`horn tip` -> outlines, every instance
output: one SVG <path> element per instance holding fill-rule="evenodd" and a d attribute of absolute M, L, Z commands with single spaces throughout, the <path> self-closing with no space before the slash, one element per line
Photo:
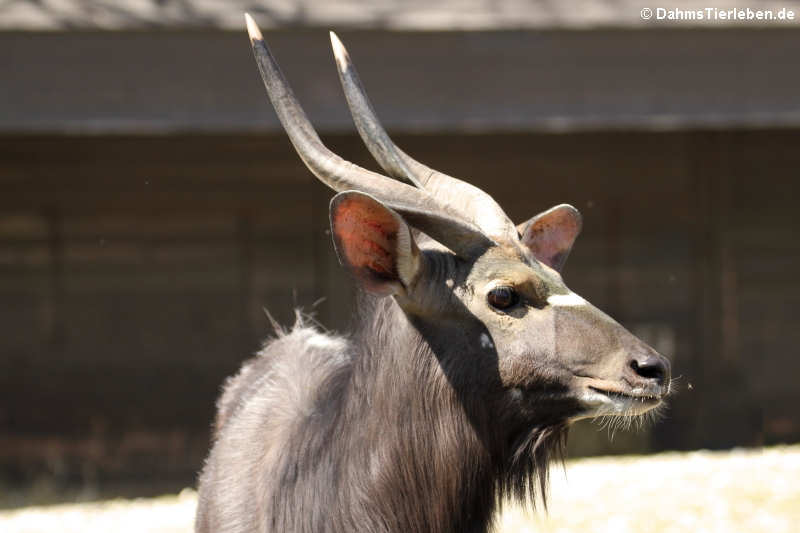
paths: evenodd
<path fill-rule="evenodd" d="M 342 65 L 346 65 L 348 57 L 347 52 L 343 44 L 334 31 L 329 32 L 334 55 L 338 63 L 341 63 Z"/>
<path fill-rule="evenodd" d="M 259 41 L 263 41 L 263 37 L 261 32 L 259 28 L 249 13 L 245 13 L 245 18 L 247 29 L 251 42 Z"/>

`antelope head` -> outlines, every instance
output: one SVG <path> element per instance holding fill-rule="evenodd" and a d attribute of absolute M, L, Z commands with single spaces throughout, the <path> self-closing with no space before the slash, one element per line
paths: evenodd
<path fill-rule="evenodd" d="M 430 168 L 410 157 L 394 144 L 380 124 L 344 46 L 332 32 L 331 40 L 341 83 L 358 132 L 385 175 L 356 166 L 331 152 L 321 141 L 289 87 L 254 21 L 247 15 L 248 32 L 262 79 L 278 116 L 300 158 L 317 178 L 337 192 L 330 204 L 330 219 L 334 243 L 339 259 L 366 292 L 393 298 L 411 322 L 443 357 L 440 364 L 494 369 L 470 380 L 474 396 L 487 399 L 484 408 L 512 426 L 607 415 L 636 416 L 657 407 L 669 392 L 670 368 L 668 360 L 566 286 L 560 272 L 581 229 L 581 216 L 574 207 L 562 203 L 516 225 L 497 203 L 481 189 Z"/>

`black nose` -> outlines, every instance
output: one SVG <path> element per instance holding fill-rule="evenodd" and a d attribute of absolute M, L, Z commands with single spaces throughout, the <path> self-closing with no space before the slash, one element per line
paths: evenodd
<path fill-rule="evenodd" d="M 636 375 L 642 378 L 655 381 L 658 385 L 663 386 L 670 378 L 670 365 L 667 359 L 657 354 L 648 354 L 639 356 L 633 357 L 629 364 L 630 367 Z"/>

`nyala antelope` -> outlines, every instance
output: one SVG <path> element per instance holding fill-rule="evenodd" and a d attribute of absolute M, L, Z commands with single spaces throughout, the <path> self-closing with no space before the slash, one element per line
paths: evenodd
<path fill-rule="evenodd" d="M 375 173 L 343 160 L 324 146 L 289 87 L 253 19 L 245 17 L 255 58 L 273 107 L 302 161 L 317 178 L 337 192 L 330 204 L 330 225 L 336 254 L 360 287 L 357 328 L 347 336 L 337 336 L 300 323 L 276 336 L 226 384 L 218 405 L 213 445 L 200 478 L 196 530 L 200 532 L 485 532 L 500 501 L 509 497 L 527 500 L 545 492 L 548 460 L 562 451 L 570 423 L 581 418 L 604 416 L 637 417 L 659 406 L 669 391 L 669 361 L 567 287 L 559 274 L 582 225 L 577 209 L 559 204 L 516 226 L 490 196 L 474 186 L 434 170 L 411 158 L 392 142 L 378 120 L 345 48 L 334 34 L 330 34 L 342 86 L 358 132 L 386 175 Z"/>

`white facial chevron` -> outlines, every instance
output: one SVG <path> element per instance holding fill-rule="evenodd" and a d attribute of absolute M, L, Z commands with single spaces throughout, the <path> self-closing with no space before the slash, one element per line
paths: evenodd
<path fill-rule="evenodd" d="M 550 305 L 564 307 L 572 307 L 585 305 L 587 302 L 580 296 L 571 292 L 567 294 L 556 294 L 549 296 L 547 300 Z"/>

